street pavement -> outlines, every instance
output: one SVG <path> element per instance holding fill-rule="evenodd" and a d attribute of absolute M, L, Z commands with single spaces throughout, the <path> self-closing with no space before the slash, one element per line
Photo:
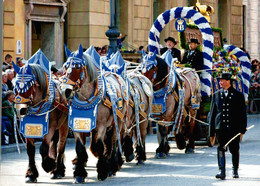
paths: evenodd
<path fill-rule="evenodd" d="M 232 179 L 232 164 L 231 155 L 228 151 L 226 154 L 227 160 L 226 159 L 227 175 L 226 180 L 218 180 L 214 177 L 218 171 L 217 162 L 217 151 L 216 146 L 211 148 L 201 145 L 196 147 L 195 154 L 185 154 L 183 150 L 178 150 L 174 141 L 170 143 L 171 149 L 169 155 L 166 159 L 155 159 L 155 151 L 158 146 L 157 139 L 155 134 L 151 134 L 147 136 L 146 148 L 147 154 L 147 160 L 144 165 L 136 165 L 135 161 L 124 164 L 119 172 L 113 177 L 108 178 L 104 181 L 98 181 L 97 178 L 96 166 L 97 160 L 88 150 L 89 160 L 87 165 L 88 177 L 85 184 L 92 185 L 161 185 L 165 186 L 169 185 L 184 186 L 231 185 L 240 186 L 255 186 L 260 185 L 260 141 L 259 137 L 260 131 L 260 115 L 248 115 L 248 126 L 254 125 L 256 126 L 246 133 L 240 146 L 240 158 L 239 179 Z M 16 149 L 8 152 L 7 150 L 2 151 L 1 159 L 0 182 L 0 186 L 17 185 L 69 185 L 73 184 L 73 173 L 71 161 L 75 156 L 75 145 L 70 138 L 65 151 L 66 157 L 65 165 L 67 166 L 65 179 L 57 180 L 51 180 L 49 173 L 44 172 L 41 166 L 41 158 L 39 152 L 39 144 L 36 153 L 36 162 L 39 173 L 38 184 L 24 184 L 24 177 L 28 162 L 25 149 L 19 155 Z"/>

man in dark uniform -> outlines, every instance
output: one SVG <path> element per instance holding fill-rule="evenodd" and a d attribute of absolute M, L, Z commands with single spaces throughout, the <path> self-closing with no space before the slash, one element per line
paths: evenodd
<path fill-rule="evenodd" d="M 174 48 L 177 43 L 173 37 L 169 37 L 164 40 L 166 43 L 167 47 L 162 48 L 160 51 L 161 55 L 164 53 L 168 50 L 170 50 L 173 58 L 178 58 L 178 61 L 181 61 L 181 55 L 180 50 L 179 50 L 176 48 Z"/>
<path fill-rule="evenodd" d="M 212 139 L 216 136 L 218 143 L 217 154 L 218 160 L 218 164 L 220 172 L 216 176 L 216 178 L 223 179 L 226 177 L 225 170 L 225 153 L 226 149 L 224 147 L 227 142 L 238 133 L 241 133 L 240 137 L 235 138 L 228 146 L 229 150 L 232 154 L 233 174 L 233 178 L 239 178 L 238 172 L 239 162 L 239 143 L 242 138 L 242 136 L 246 131 L 247 121 L 246 110 L 245 99 L 242 93 L 233 88 L 232 84 L 231 73 L 224 72 L 220 78 L 220 83 L 221 89 L 213 94 L 211 106 L 210 117 L 210 133 L 211 141 L 215 141 Z"/>
<path fill-rule="evenodd" d="M 186 63 L 190 65 L 196 70 L 202 70 L 203 68 L 203 53 L 197 49 L 197 46 L 200 44 L 197 39 L 193 39 L 193 38 L 188 42 L 189 44 L 189 50 L 185 52 L 183 57 L 182 64 L 184 64 Z"/>

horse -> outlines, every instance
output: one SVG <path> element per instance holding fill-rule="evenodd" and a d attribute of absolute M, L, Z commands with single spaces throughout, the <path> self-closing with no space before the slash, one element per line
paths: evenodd
<path fill-rule="evenodd" d="M 123 163 L 120 153 L 121 144 L 119 138 L 119 133 L 122 129 L 123 123 L 126 120 L 125 115 L 127 107 L 127 101 L 122 98 L 122 87 L 123 80 L 117 75 L 112 73 L 102 74 L 103 72 L 97 69 L 94 64 L 94 59 L 85 53 L 83 55 L 83 47 L 80 45 L 78 50 L 71 53 L 67 47 L 65 47 L 66 54 L 68 58 L 62 67 L 66 70 L 63 78 L 62 93 L 69 102 L 70 105 L 77 104 L 81 112 L 87 112 L 87 108 L 91 105 L 95 108 L 93 112 L 82 117 L 84 118 L 95 117 L 90 120 L 95 122 L 95 126 L 88 130 L 83 129 L 81 130 L 73 129 L 76 142 L 76 148 L 77 158 L 75 166 L 74 177 L 76 183 L 83 183 L 87 175 L 84 165 L 86 164 L 88 157 L 85 145 L 85 139 L 87 132 L 91 132 L 90 150 L 95 157 L 98 158 L 97 167 L 97 178 L 103 181 L 110 175 L 115 174 Z M 69 118 L 75 113 L 76 106 L 69 109 L 73 113 L 69 115 Z M 75 122 L 69 119 L 69 125 L 74 125 Z"/>
<path fill-rule="evenodd" d="M 144 76 L 138 71 L 133 71 L 129 73 L 128 72 L 127 77 L 129 82 L 130 82 L 129 86 L 130 90 L 129 104 L 128 111 L 128 115 L 130 122 L 130 127 L 136 129 L 126 134 L 124 138 L 132 138 L 132 135 L 134 135 L 135 141 L 135 148 L 137 164 L 142 164 L 146 160 L 145 141 L 146 138 L 149 119 L 152 102 L 153 96 L 153 89 L 152 84 L 149 79 Z M 127 161 L 129 161 L 127 154 L 127 148 L 125 152 L 126 160 Z"/>
<path fill-rule="evenodd" d="M 198 104 L 200 101 L 200 91 L 198 86 L 200 82 L 198 74 L 190 68 L 180 69 L 176 69 L 170 61 L 170 63 L 159 57 L 154 53 L 147 54 L 143 53 L 142 60 L 142 73 L 153 83 L 154 97 L 160 101 L 154 103 L 152 107 L 152 112 L 153 116 L 162 121 L 157 121 L 157 134 L 159 146 L 156 150 L 156 158 L 162 158 L 166 157 L 170 149 L 167 136 L 172 131 L 178 148 L 183 149 L 186 147 L 185 153 L 194 153 L 194 137 L 193 132 Z M 188 144 L 186 146 L 186 140 L 188 140 Z M 196 104 L 196 108 L 192 107 Z M 176 127 L 172 127 L 174 123 Z M 178 70 L 178 73 L 175 71 Z"/>
<path fill-rule="evenodd" d="M 42 168 L 47 172 L 51 172 L 52 176 L 51 179 L 59 179 L 65 176 L 64 153 L 67 135 L 68 135 L 67 114 L 56 107 L 62 108 L 62 97 L 56 88 L 52 87 L 54 90 L 53 95 L 53 100 L 51 100 L 51 95 L 47 94 L 49 93 L 50 86 L 54 86 L 47 77 L 46 71 L 38 64 L 30 64 L 31 61 L 34 61 L 35 57 L 42 55 L 44 59 L 45 57 L 42 52 L 39 50 L 32 58 L 28 60 L 28 64 L 20 68 L 15 64 L 13 63 L 14 70 L 17 74 L 14 90 L 16 95 L 15 100 L 15 105 L 16 111 L 21 123 L 28 118 L 33 117 L 32 123 L 36 122 L 38 115 L 48 114 L 49 120 L 48 133 L 43 138 L 42 144 L 40 146 L 40 153 L 42 157 Z M 32 127 L 26 122 L 25 126 L 25 134 L 29 136 L 25 136 L 26 140 L 26 148 L 29 161 L 28 167 L 25 175 L 26 179 L 26 183 L 36 183 L 39 175 L 35 163 L 35 149 L 34 138 L 30 138 L 28 133 L 33 133 L 30 135 L 38 135 L 34 132 L 41 132 L 38 125 L 37 129 Z M 58 142 L 54 147 L 52 140 L 57 129 L 59 135 Z M 44 107 L 51 107 L 48 109 L 43 109 Z M 44 103 L 50 102 L 49 106 Z M 40 58 L 36 59 L 41 63 Z M 21 124 L 20 129 L 21 131 Z"/>
<path fill-rule="evenodd" d="M 134 135 L 135 141 L 135 157 L 137 161 L 137 165 L 142 164 L 146 160 L 145 145 L 145 140 L 147 132 L 148 120 L 150 113 L 152 102 L 153 92 L 152 85 L 149 79 L 144 76 L 137 70 L 132 70 L 127 72 L 126 68 L 126 64 L 120 53 L 121 52 L 116 52 L 110 59 L 105 62 L 104 70 L 111 71 L 116 73 L 123 77 L 126 83 L 128 92 L 129 99 L 129 103 L 127 113 L 127 121 L 124 127 L 125 127 L 121 132 L 122 145 L 126 161 L 128 162 L 132 161 L 134 157 L 132 143 L 132 138 Z"/>

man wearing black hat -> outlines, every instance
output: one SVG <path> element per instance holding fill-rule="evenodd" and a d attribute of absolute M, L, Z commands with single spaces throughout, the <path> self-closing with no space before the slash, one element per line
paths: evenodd
<path fill-rule="evenodd" d="M 180 50 L 179 50 L 176 48 L 174 48 L 177 43 L 173 37 L 169 37 L 164 40 L 166 43 L 167 47 L 162 48 L 160 51 L 161 55 L 164 53 L 168 50 L 170 50 L 173 58 L 178 58 L 178 61 L 181 61 L 181 55 Z"/>
<path fill-rule="evenodd" d="M 190 65 L 196 70 L 202 70 L 203 68 L 203 53 L 198 50 L 197 47 L 200 44 L 197 39 L 192 38 L 188 43 L 189 43 L 189 50 L 185 52 L 183 57 L 182 64 L 184 64 L 186 63 Z"/>
<path fill-rule="evenodd" d="M 242 93 L 233 88 L 232 83 L 232 74 L 225 72 L 223 72 L 220 78 L 220 83 L 221 89 L 213 94 L 211 105 L 210 118 L 210 133 L 211 141 L 214 145 L 215 134 L 218 142 L 217 155 L 219 169 L 219 173 L 215 177 L 223 180 L 226 176 L 225 167 L 225 152 L 226 150 L 224 146 L 226 145 L 228 141 L 232 139 L 236 134 L 241 133 L 240 137 L 239 136 L 232 141 L 228 145 L 229 150 L 232 155 L 233 173 L 233 178 L 239 178 L 238 172 L 239 162 L 239 143 L 242 138 L 242 136 L 246 131 L 247 122 L 246 111 L 245 99 Z"/>

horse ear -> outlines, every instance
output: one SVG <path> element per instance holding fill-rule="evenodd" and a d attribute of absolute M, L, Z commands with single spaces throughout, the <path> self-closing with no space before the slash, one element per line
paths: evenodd
<path fill-rule="evenodd" d="M 71 51 L 69 50 L 65 44 L 64 44 L 66 56 L 69 57 L 71 55 Z"/>
<path fill-rule="evenodd" d="M 153 52 L 152 58 L 155 59 L 156 59 L 156 52 L 157 51 Z"/>
<path fill-rule="evenodd" d="M 32 74 L 32 70 L 29 64 L 27 66 L 27 72 L 28 74 Z"/>
<path fill-rule="evenodd" d="M 83 48 L 81 44 L 79 46 L 78 52 L 80 57 L 83 57 Z"/>
<path fill-rule="evenodd" d="M 144 50 L 142 50 L 142 56 L 143 58 L 146 54 Z"/>
<path fill-rule="evenodd" d="M 15 72 L 18 74 L 20 70 L 20 69 L 12 60 L 12 64 Z"/>

